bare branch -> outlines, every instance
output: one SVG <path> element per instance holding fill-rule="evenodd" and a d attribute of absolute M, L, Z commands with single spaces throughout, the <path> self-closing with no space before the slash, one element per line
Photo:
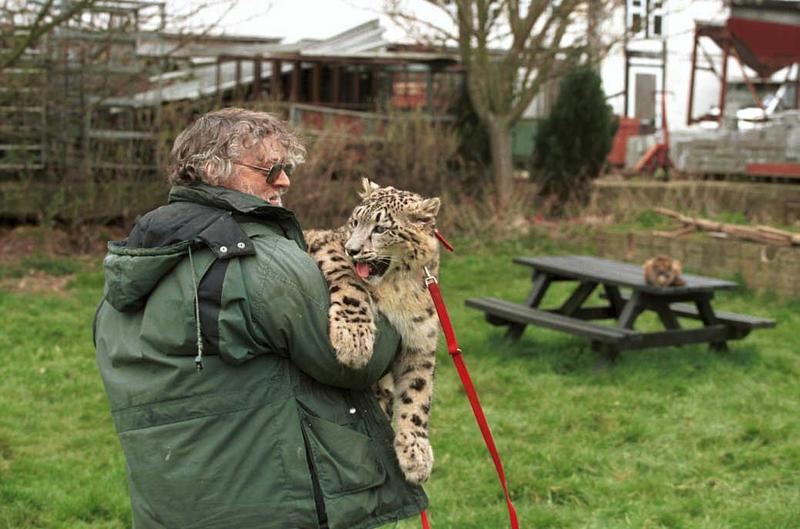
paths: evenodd
<path fill-rule="evenodd" d="M 436 44 L 451 44 L 459 42 L 457 34 L 446 28 L 431 22 L 415 14 L 403 5 L 402 0 L 384 0 L 384 7 L 383 12 L 407 34 L 418 40 L 431 41 Z M 458 27 L 458 17 L 445 0 L 424 0 L 425 4 L 437 8 L 450 19 L 454 27 Z M 421 28 L 434 34 L 433 38 L 423 38 Z"/>
<path fill-rule="evenodd" d="M 450 5 L 443 0 L 424 0 L 429 4 L 440 9 L 443 12 L 449 17 L 454 26 L 458 26 L 457 15 L 450 10 Z"/>
<path fill-rule="evenodd" d="M 72 3 L 62 4 L 62 10 L 55 9 L 54 0 L 46 0 L 36 12 L 22 10 L 14 15 L 25 17 L 33 15 L 31 23 L 22 27 L 25 31 L 18 34 L 11 30 L 13 35 L 19 38 L 10 51 L 0 57 L 0 72 L 12 65 L 24 54 L 26 49 L 34 45 L 45 35 L 70 20 L 93 7 L 99 0 L 82 0 Z M 13 25 L 15 21 L 13 16 L 9 22 Z M 26 8 L 32 5 L 28 4 Z"/>
<path fill-rule="evenodd" d="M 557 20 L 558 26 L 552 37 L 546 52 L 538 54 L 537 59 L 539 59 L 537 77 L 544 76 L 537 80 L 536 90 L 530 89 L 522 91 L 511 112 L 512 118 L 515 122 L 522 115 L 535 96 L 544 78 L 548 77 L 555 61 L 560 54 L 566 51 L 574 51 L 579 47 L 573 47 L 561 48 L 561 43 L 566 32 L 570 25 L 570 21 L 569 16 L 562 13 Z M 530 62 L 526 65 L 528 71 L 538 66 Z M 560 9 L 569 3 L 565 0 L 559 8 Z M 565 9 L 569 9 L 568 5 Z"/>
<path fill-rule="evenodd" d="M 512 174 L 510 144 L 511 127 L 518 121 L 543 85 L 556 75 L 560 75 L 580 61 L 595 60 L 604 49 L 600 42 L 598 26 L 607 5 L 618 4 L 620 0 L 528 0 L 457 0 L 445 4 L 445 0 L 427 0 L 428 4 L 437 6 L 449 15 L 458 29 L 457 42 L 469 97 L 475 112 L 489 131 L 495 178 L 500 204 L 510 196 Z M 491 50 L 490 43 L 506 36 L 510 42 L 508 50 Z M 577 29 L 585 29 L 589 34 L 586 39 L 572 32 Z M 390 0 L 396 7 L 401 0 Z M 416 18 L 406 12 L 409 20 Z"/>

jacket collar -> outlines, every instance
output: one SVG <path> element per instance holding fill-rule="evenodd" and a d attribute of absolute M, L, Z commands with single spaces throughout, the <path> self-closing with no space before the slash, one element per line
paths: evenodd
<path fill-rule="evenodd" d="M 286 208 L 272 205 L 258 197 L 228 188 L 198 183 L 193 183 L 188 185 L 177 185 L 172 187 L 169 194 L 169 203 L 184 201 L 196 203 L 247 215 L 253 215 L 267 219 L 282 220 L 291 220 L 296 222 L 294 213 Z"/>

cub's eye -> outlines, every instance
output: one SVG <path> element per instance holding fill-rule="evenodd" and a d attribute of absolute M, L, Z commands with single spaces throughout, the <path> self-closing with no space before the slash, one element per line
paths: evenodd
<path fill-rule="evenodd" d="M 352 219 L 351 222 L 351 226 L 355 228 L 358 224 L 358 220 L 356 219 Z"/>
<path fill-rule="evenodd" d="M 373 231 L 376 233 L 381 234 L 379 233 L 383 233 L 388 229 L 384 226 L 380 225 L 376 225 Z"/>

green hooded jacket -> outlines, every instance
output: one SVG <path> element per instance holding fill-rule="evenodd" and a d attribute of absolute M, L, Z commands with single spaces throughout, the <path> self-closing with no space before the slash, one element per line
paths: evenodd
<path fill-rule="evenodd" d="M 173 187 L 168 204 L 143 216 L 125 241 L 110 243 L 105 262 L 105 292 L 94 321 L 97 363 L 109 397 L 112 415 L 126 458 L 135 529 L 261 528 L 266 529 L 315 529 L 326 521 L 331 529 L 368 529 L 415 515 L 427 506 L 424 490 L 405 482 L 392 448 L 393 432 L 369 389 L 389 367 L 400 340 L 396 332 L 381 318 L 373 358 L 365 368 L 355 371 L 338 363 L 328 341 L 328 289 L 317 267 L 307 254 L 299 225 L 290 211 L 270 205 L 256 197 L 219 187 L 196 185 Z"/>

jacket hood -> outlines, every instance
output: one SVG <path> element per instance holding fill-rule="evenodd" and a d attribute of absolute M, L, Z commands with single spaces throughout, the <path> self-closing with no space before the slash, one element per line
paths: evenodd
<path fill-rule="evenodd" d="M 189 253 L 191 242 L 185 241 L 158 248 L 127 248 L 123 241 L 108 243 L 108 253 L 104 260 L 104 266 L 106 290 L 105 299 L 117 310 L 123 312 L 137 311 L 143 307 L 149 295 L 161 279 L 171 271 Z"/>
<path fill-rule="evenodd" d="M 305 243 L 298 223 L 290 210 L 273 206 L 257 197 L 229 189 L 201 184 L 186 185 L 171 188 L 168 204 L 146 214 L 137 221 L 127 239 L 109 243 L 104 265 L 106 282 L 106 298 L 115 309 L 122 312 L 136 311 L 143 307 L 149 295 L 162 278 L 166 275 L 195 248 L 208 247 L 218 260 L 255 254 L 254 245 L 236 220 L 249 220 L 271 224 L 286 237 L 295 241 L 301 249 L 305 249 Z"/>

